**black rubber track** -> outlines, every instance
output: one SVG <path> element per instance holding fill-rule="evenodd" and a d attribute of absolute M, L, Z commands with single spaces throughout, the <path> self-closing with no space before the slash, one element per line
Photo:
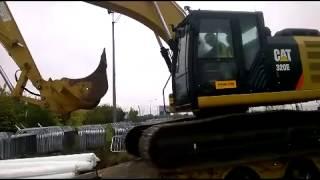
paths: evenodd
<path fill-rule="evenodd" d="M 182 165 L 193 164 L 208 162 L 221 162 L 241 160 L 248 158 L 263 156 L 279 156 L 284 157 L 292 154 L 320 149 L 320 123 L 319 119 L 320 111 L 301 111 L 281 110 L 279 111 L 260 112 L 252 113 L 234 114 L 191 121 L 181 122 L 164 123 L 151 126 L 143 131 L 142 135 L 139 141 L 139 153 L 141 157 L 151 162 L 155 165 L 161 168 L 175 168 Z"/>

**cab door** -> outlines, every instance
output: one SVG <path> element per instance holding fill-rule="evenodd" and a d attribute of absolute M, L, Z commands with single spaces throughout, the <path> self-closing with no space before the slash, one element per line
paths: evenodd
<path fill-rule="evenodd" d="M 200 18 L 198 24 L 198 42 L 195 54 L 194 63 L 195 68 L 194 70 L 194 74 L 197 80 L 196 81 L 197 96 L 207 96 L 224 95 L 236 93 L 239 93 L 242 82 L 241 77 L 243 63 L 240 31 L 238 22 L 236 18 L 220 15 L 210 14 L 210 16 L 205 16 Z"/>

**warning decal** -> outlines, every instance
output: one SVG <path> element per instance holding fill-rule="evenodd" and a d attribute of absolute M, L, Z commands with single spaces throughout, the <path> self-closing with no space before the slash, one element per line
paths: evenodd
<path fill-rule="evenodd" d="M 237 87 L 236 82 L 235 80 L 229 80 L 227 81 L 215 81 L 216 90 L 217 89 L 222 89 L 235 88 Z"/>

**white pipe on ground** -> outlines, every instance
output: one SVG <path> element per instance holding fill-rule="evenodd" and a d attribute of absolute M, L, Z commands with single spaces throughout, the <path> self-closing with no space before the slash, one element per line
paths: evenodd
<path fill-rule="evenodd" d="M 86 153 L 84 154 L 65 155 L 45 157 L 29 158 L 20 159 L 4 160 L 0 160 L 0 178 L 33 178 L 31 177 L 38 178 L 44 178 L 42 179 L 51 178 L 72 178 L 78 173 L 82 171 L 89 171 L 93 169 L 97 165 L 97 161 L 101 160 L 93 153 Z"/>
<path fill-rule="evenodd" d="M 40 176 L 56 174 L 60 174 L 64 173 L 75 172 L 76 170 L 76 166 L 73 164 L 62 164 L 64 165 L 54 166 L 56 165 L 51 165 L 39 167 L 27 167 L 16 169 L 1 169 L 0 172 L 0 178 L 6 178 L 4 179 L 11 178 L 9 179 L 16 178 L 22 178 L 36 176 Z"/>
<path fill-rule="evenodd" d="M 77 173 L 71 172 L 68 173 L 56 174 L 41 176 L 36 176 L 24 178 L 22 179 L 68 179 L 73 178 L 77 175 L 75 174 Z"/>
<path fill-rule="evenodd" d="M 16 163 L 19 162 L 19 163 L 26 162 L 30 162 L 49 161 L 66 161 L 70 160 L 83 161 L 92 161 L 97 162 L 101 160 L 93 153 L 84 153 L 86 154 L 82 154 L 64 155 L 54 156 L 44 157 L 28 158 L 16 159 L 4 160 L 0 160 L 0 164 Z"/>
<path fill-rule="evenodd" d="M 0 173 L 1 175 L 1 171 L 10 170 L 15 168 L 16 169 L 28 167 L 29 168 L 33 167 L 35 168 L 40 167 L 53 166 L 57 166 L 57 167 L 65 164 L 74 165 L 77 171 L 85 171 L 90 170 L 96 166 L 96 163 L 84 161 L 41 161 L 37 162 L 28 162 L 16 163 L 0 164 Z"/>

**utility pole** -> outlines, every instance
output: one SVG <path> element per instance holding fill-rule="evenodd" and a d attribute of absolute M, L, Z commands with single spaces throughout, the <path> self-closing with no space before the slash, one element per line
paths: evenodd
<path fill-rule="evenodd" d="M 152 114 L 152 109 L 151 111 L 152 107 L 151 108 L 153 101 L 155 101 L 158 99 L 151 99 L 150 102 L 149 109 L 151 116 Z"/>
<path fill-rule="evenodd" d="M 151 102 L 150 104 L 150 108 L 149 106 L 150 112 L 149 114 L 151 115 L 152 114 L 151 111 Z"/>
<path fill-rule="evenodd" d="M 112 43 L 113 49 L 112 47 L 113 51 L 113 122 L 116 122 L 117 120 L 117 116 L 116 99 L 116 88 L 115 83 L 116 85 L 115 74 L 116 74 L 115 71 L 115 46 L 114 29 L 114 24 L 119 20 L 120 16 L 120 14 L 117 19 L 118 20 L 114 20 L 114 12 L 108 10 L 108 14 L 112 14 Z"/>
<path fill-rule="evenodd" d="M 139 104 L 138 106 L 138 112 L 139 116 L 141 116 L 141 112 Z"/>

